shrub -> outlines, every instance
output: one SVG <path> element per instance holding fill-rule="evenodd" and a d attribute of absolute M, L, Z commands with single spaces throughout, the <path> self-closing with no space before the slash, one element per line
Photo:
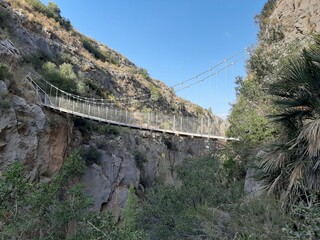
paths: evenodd
<path fill-rule="evenodd" d="M 108 135 L 112 135 L 117 136 L 120 134 L 119 128 L 117 127 L 106 124 L 97 123 L 89 120 L 81 119 L 76 119 L 74 123 L 77 128 L 84 134 L 86 135 L 90 134 L 90 132 L 94 131 Z"/>
<path fill-rule="evenodd" d="M 60 25 L 66 29 L 68 31 L 72 30 L 73 28 L 73 27 L 69 19 L 61 18 L 59 21 Z"/>
<path fill-rule="evenodd" d="M 3 64 L 0 63 L 0 80 L 4 80 L 6 79 L 10 80 L 14 77 L 13 76 L 11 72 L 10 69 L 7 65 Z"/>
<path fill-rule="evenodd" d="M 276 1 L 278 0 L 268 0 L 268 1 L 264 6 L 260 14 L 255 17 L 256 23 L 258 23 L 261 31 L 264 31 L 268 22 L 270 15 L 273 13 L 276 6 Z"/>
<path fill-rule="evenodd" d="M 72 65 L 64 63 L 58 67 L 57 65 L 51 62 L 46 62 L 42 67 L 42 71 L 44 78 L 61 89 L 68 92 L 77 94 L 78 91 L 77 86 L 76 80 L 77 76 L 74 72 L 72 68 Z"/>
<path fill-rule="evenodd" d="M 138 168 L 138 169 L 142 170 L 143 168 L 143 163 L 147 162 L 146 156 L 139 151 L 137 150 L 136 149 L 133 153 L 134 158 L 136 163 L 136 165 Z"/>
<path fill-rule="evenodd" d="M 92 41 L 88 38 L 83 36 L 81 39 L 82 43 L 84 48 L 90 52 L 95 58 L 100 60 L 104 62 L 106 61 L 106 57 L 104 53 L 95 46 L 94 45 Z"/>
<path fill-rule="evenodd" d="M 4 95 L 0 94 L 0 112 L 3 111 L 1 112 L 6 112 L 11 106 L 10 102 L 7 96 L 2 96 Z"/>
<path fill-rule="evenodd" d="M 159 88 L 158 88 L 154 85 L 152 83 L 150 87 L 151 99 L 155 101 L 160 100 L 158 99 L 162 96 L 161 95 Z"/>
<path fill-rule="evenodd" d="M 8 18 L 9 20 L 10 18 L 11 17 L 9 12 L 8 11 L 4 9 L 5 10 L 1 10 L 0 13 L 0 27 L 4 29 L 5 28 L 7 27 Z"/>
<path fill-rule="evenodd" d="M 265 197 L 262 199 L 257 198 L 255 199 L 249 199 L 243 200 L 243 199 L 232 205 L 211 209 L 203 208 L 200 214 L 203 218 L 203 224 L 205 233 L 208 235 L 208 239 L 248 239 L 271 240 L 282 240 L 291 239 L 284 230 L 285 226 L 291 222 L 290 219 L 283 210 L 280 203 L 271 198 Z"/>
<path fill-rule="evenodd" d="M 138 220 L 141 209 L 140 208 L 139 200 L 135 192 L 134 186 L 131 184 L 129 189 L 128 196 L 125 206 L 122 210 L 122 213 L 124 222 L 124 226 L 129 229 L 133 230 L 139 228 L 137 219 Z"/>
<path fill-rule="evenodd" d="M 174 143 L 174 139 L 172 137 L 171 139 L 168 137 L 164 137 L 163 140 L 163 142 L 166 146 L 168 150 L 177 151 L 178 149 L 177 145 Z"/>
<path fill-rule="evenodd" d="M 87 85 L 90 89 L 94 91 L 96 95 L 103 98 L 105 97 L 101 88 L 102 87 L 100 87 L 92 81 L 88 79 L 85 80 L 85 85 Z"/>
<path fill-rule="evenodd" d="M 142 75 L 145 79 L 149 80 L 150 78 L 150 76 L 147 70 L 143 68 L 138 68 L 137 70 L 138 74 Z"/>
<path fill-rule="evenodd" d="M 101 154 L 99 150 L 93 147 L 89 147 L 81 151 L 81 154 L 83 158 L 84 158 L 87 165 L 90 166 L 90 165 L 95 164 L 99 165 L 101 164 L 100 160 Z"/>
<path fill-rule="evenodd" d="M 203 108 L 199 106 L 196 106 L 195 111 L 197 115 L 204 115 L 205 113 Z"/>
<path fill-rule="evenodd" d="M 31 6 L 33 10 L 37 11 L 47 16 L 48 16 L 49 12 L 46 6 L 39 0 L 26 0 L 27 3 Z"/>
<path fill-rule="evenodd" d="M 312 193 L 307 199 L 306 202 L 300 202 L 299 204 L 293 205 L 291 213 L 293 221 L 293 225 L 287 225 L 285 229 L 288 234 L 294 239 L 319 239 L 320 237 L 320 208 L 319 203 L 317 199 L 316 193 Z"/>
<path fill-rule="evenodd" d="M 40 70 L 42 66 L 45 62 L 52 61 L 50 62 L 55 62 L 55 59 L 54 59 L 44 52 L 42 51 L 38 51 L 33 53 L 32 53 L 23 57 L 23 61 L 28 64 L 31 64 L 36 70 Z"/>
<path fill-rule="evenodd" d="M 61 16 L 61 11 L 59 7 L 55 3 L 51 2 L 48 3 L 48 6 L 44 5 L 40 0 L 26 0 L 28 4 L 32 7 L 32 9 L 41 13 L 49 18 L 52 18 L 68 31 L 73 29 L 73 28 L 70 21 Z"/>
<path fill-rule="evenodd" d="M 112 64 L 119 65 L 119 63 L 115 55 L 112 51 L 109 51 L 107 52 L 100 49 L 99 48 L 93 41 L 88 38 L 84 36 L 81 37 L 81 41 L 82 43 L 84 48 L 90 52 L 95 58 L 104 62 L 108 62 Z"/>

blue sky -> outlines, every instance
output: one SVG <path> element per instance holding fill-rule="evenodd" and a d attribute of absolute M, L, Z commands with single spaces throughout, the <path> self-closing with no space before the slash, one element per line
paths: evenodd
<path fill-rule="evenodd" d="M 185 80 L 206 70 L 246 47 L 256 42 L 258 28 L 254 21 L 254 16 L 260 12 L 266 0 L 121 0 L 94 0 L 88 1 L 80 0 L 76 1 L 54 0 L 59 6 L 63 16 L 71 20 L 73 26 L 81 32 L 105 44 L 124 55 L 137 65 L 146 69 L 153 78 L 163 81 L 169 86 Z M 245 76 L 245 62 L 243 60 L 220 74 L 192 87 L 177 93 L 181 97 L 185 98 L 205 108 L 211 107 L 214 113 L 223 116 L 229 112 L 231 103 L 235 101 L 234 81 L 236 76 Z M 44 4 L 49 1 L 43 0 Z"/>

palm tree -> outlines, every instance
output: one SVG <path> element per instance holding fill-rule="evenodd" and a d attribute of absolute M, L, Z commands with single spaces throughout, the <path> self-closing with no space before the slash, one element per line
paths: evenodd
<path fill-rule="evenodd" d="M 269 148 L 262 160 L 260 165 L 262 174 L 261 176 L 265 184 L 265 189 L 270 193 L 275 193 L 284 199 L 287 203 L 294 202 L 306 195 L 311 191 L 320 191 L 320 37 L 315 39 L 315 44 L 308 49 L 304 49 L 301 56 L 291 59 L 285 65 L 282 73 L 276 83 L 270 85 L 270 94 L 274 96 L 275 100 L 275 105 L 278 109 L 279 113 L 273 116 L 274 121 L 279 122 L 282 133 L 281 139 L 277 140 L 283 144 L 275 144 Z"/>

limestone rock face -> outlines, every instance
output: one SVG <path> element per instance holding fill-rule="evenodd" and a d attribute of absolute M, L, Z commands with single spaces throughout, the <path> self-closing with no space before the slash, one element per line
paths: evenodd
<path fill-rule="evenodd" d="M 126 96 L 141 96 L 150 94 L 151 87 L 156 87 L 162 97 L 157 101 L 146 102 L 133 107 L 133 111 L 148 108 L 161 112 L 169 112 L 182 113 L 187 116 L 199 116 L 199 107 L 177 96 L 159 81 L 143 76 L 135 65 L 122 55 L 101 44 L 96 43 L 100 49 L 113 53 L 118 64 L 114 64 L 98 60 L 84 48 L 80 33 L 67 31 L 55 23 L 53 19 L 47 19 L 26 7 L 18 7 L 25 1 L 10 1 L 0 0 L 0 11 L 8 11 L 9 15 L 5 28 L 0 27 L 0 62 L 17 68 L 14 75 L 14 80 L 5 82 L 0 81 L 0 97 L 5 96 L 6 108 L 0 109 L 0 174 L 12 161 L 19 161 L 25 164 L 30 174 L 30 179 L 48 182 L 61 168 L 68 153 L 77 148 L 84 148 L 93 147 L 101 153 L 99 163 L 88 165 L 83 176 L 83 182 L 87 193 L 93 197 L 95 210 L 112 210 L 115 216 L 119 216 L 120 210 L 124 205 L 130 184 L 134 185 L 138 194 L 143 194 L 145 188 L 149 187 L 159 181 L 168 184 L 179 184 L 176 169 L 186 158 L 206 155 L 215 149 L 216 142 L 205 139 L 195 139 L 122 129 L 117 136 L 107 132 L 91 131 L 86 135 L 75 125 L 75 120 L 43 108 L 34 102 L 35 97 L 33 91 L 22 85 L 23 77 L 30 72 L 40 71 L 41 66 L 32 66 L 27 59 L 32 58 L 36 60 L 71 63 L 74 71 L 81 73 L 84 78 L 89 79 L 100 88 L 106 90 L 111 98 L 118 98 Z M 226 122 L 204 110 L 206 117 L 212 118 L 217 124 L 217 130 L 222 136 L 227 126 Z M 139 152 L 144 158 L 143 163 L 138 164 L 134 152 Z M 11 29 L 6 34 L 5 29 Z"/>
<path fill-rule="evenodd" d="M 16 48 L 12 42 L 8 39 L 3 39 L 5 40 L 0 40 L 0 58 L 2 59 L 11 65 L 11 66 L 16 64 L 21 58 L 19 49 Z"/>
<path fill-rule="evenodd" d="M 7 95 L 6 97 L 10 103 L 9 109 L 1 109 L 0 120 L 0 171 L 14 161 L 24 162 L 30 171 L 30 177 L 33 179 L 49 178 L 59 171 L 63 163 L 70 139 L 72 123 L 57 115 L 51 113 L 46 115 L 41 107 L 35 104 L 27 103 L 24 98 L 14 95 Z M 7 92 L 4 82 L 0 81 L 1 94 Z M 48 117 L 50 115 L 50 121 Z"/>
<path fill-rule="evenodd" d="M 84 148 L 90 147 L 97 148 L 100 153 L 99 165 L 93 164 L 87 168 L 83 180 L 85 187 L 87 193 L 93 197 L 95 210 L 103 210 L 107 209 L 113 211 L 114 216 L 119 216 L 120 210 L 124 205 L 127 195 L 129 186 L 132 184 L 139 193 L 143 194 L 144 189 L 153 185 L 158 182 L 175 185 L 180 183 L 175 170 L 183 161 L 194 156 L 199 157 L 202 155 L 207 155 L 216 148 L 216 142 L 212 140 L 202 139 L 193 139 L 184 137 L 172 136 L 168 136 L 151 133 L 144 133 L 134 130 L 127 130 L 119 136 L 95 133 L 87 144 L 79 147 Z M 135 153 L 139 152 L 145 157 L 145 161 L 139 169 Z"/>
<path fill-rule="evenodd" d="M 272 19 L 282 23 L 284 34 L 287 39 L 291 40 L 298 37 L 307 35 L 313 33 L 320 32 L 320 0 L 279 0 L 275 9 L 273 13 L 270 18 L 272 23 Z"/>
<path fill-rule="evenodd" d="M 255 179 L 257 172 L 255 168 L 248 168 L 246 173 L 244 189 L 246 194 L 251 197 L 257 197 L 261 195 L 262 191 L 262 184 L 258 181 Z"/>

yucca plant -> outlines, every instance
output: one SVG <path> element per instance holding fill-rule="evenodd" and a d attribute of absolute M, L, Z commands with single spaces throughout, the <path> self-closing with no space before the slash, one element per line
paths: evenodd
<path fill-rule="evenodd" d="M 273 120 L 279 123 L 282 128 L 283 133 L 281 138 L 277 141 L 282 143 L 271 146 L 263 158 L 260 165 L 262 174 L 261 176 L 265 183 L 265 189 L 270 193 L 276 193 L 288 203 L 295 202 L 308 194 L 309 190 L 316 191 L 320 191 L 320 37 L 316 37 L 314 45 L 308 49 L 304 49 L 300 56 L 289 60 L 285 66 L 276 83 L 270 85 L 270 94 L 274 96 L 275 104 L 279 112 L 277 115 L 272 116 Z"/>

